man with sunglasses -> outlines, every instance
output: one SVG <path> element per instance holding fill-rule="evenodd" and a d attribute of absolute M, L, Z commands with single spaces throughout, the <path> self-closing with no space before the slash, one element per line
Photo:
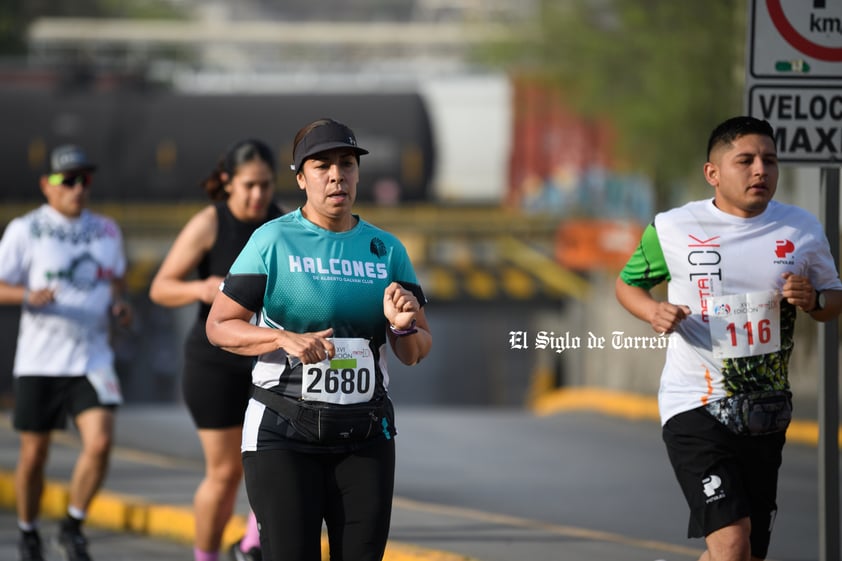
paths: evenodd
<path fill-rule="evenodd" d="M 96 167 L 78 145 L 59 146 L 51 154 L 49 172 L 41 177 L 40 186 L 47 204 L 9 222 L 0 241 L 0 304 L 21 305 L 22 309 L 14 366 L 14 425 L 20 436 L 20 452 L 14 480 L 20 531 L 19 553 L 21 561 L 42 561 L 44 557 L 38 526 L 38 519 L 51 431 L 64 429 L 70 416 L 80 434 L 81 450 L 70 479 L 68 510 L 54 545 L 67 561 L 90 561 L 86 541 L 81 528 L 88 507 L 104 479 L 112 445 L 115 409 L 122 399 L 119 383 L 113 368 L 114 356 L 108 339 L 111 320 L 126 326 L 131 320 L 131 312 L 123 297 L 126 262 L 121 231 L 113 220 L 86 210 L 89 187 Z"/>

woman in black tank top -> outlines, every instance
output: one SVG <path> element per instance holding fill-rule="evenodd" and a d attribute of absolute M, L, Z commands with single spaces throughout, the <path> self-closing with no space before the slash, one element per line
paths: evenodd
<path fill-rule="evenodd" d="M 179 234 L 151 284 L 150 299 L 161 306 L 176 307 L 198 302 L 198 315 L 185 343 L 185 365 L 182 381 L 184 400 L 196 426 L 205 457 L 206 473 L 194 496 L 194 514 L 196 522 L 194 561 L 217 561 L 224 528 L 232 515 L 242 475 L 240 447 L 243 419 L 250 392 L 252 358 L 235 355 L 218 349 L 209 343 L 205 334 L 205 323 L 210 307 L 229 268 L 254 230 L 264 223 L 282 214 L 281 209 L 272 201 L 275 173 L 274 160 L 271 149 L 258 140 L 248 139 L 236 143 L 227 151 L 203 186 L 213 203 L 194 215 Z M 254 515 L 250 513 L 245 538 L 232 545 L 232 558 L 247 561 L 260 558 L 260 545 Z"/>

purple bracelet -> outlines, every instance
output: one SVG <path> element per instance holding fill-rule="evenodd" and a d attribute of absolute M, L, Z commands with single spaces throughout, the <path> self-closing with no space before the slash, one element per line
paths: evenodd
<path fill-rule="evenodd" d="M 415 333 L 418 331 L 416 327 L 416 321 L 417 320 L 413 319 L 409 327 L 409 328 L 402 330 L 397 328 L 393 325 L 390 324 L 389 328 L 392 333 L 399 337 L 404 336 L 410 335 Z"/>

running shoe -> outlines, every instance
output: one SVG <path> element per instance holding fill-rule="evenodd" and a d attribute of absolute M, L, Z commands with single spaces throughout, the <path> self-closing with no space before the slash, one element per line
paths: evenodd
<path fill-rule="evenodd" d="M 229 551 L 231 561 L 262 561 L 262 553 L 259 547 L 252 547 L 248 552 L 243 552 L 240 547 L 241 540 L 232 545 Z"/>
<path fill-rule="evenodd" d="M 61 556 L 64 561 L 92 561 L 87 549 L 87 540 L 79 529 L 70 529 L 64 526 L 60 532 L 56 543 L 56 547 Z"/>
<path fill-rule="evenodd" d="M 22 532 L 20 540 L 18 544 L 19 558 L 20 561 L 44 561 L 40 536 L 37 531 L 29 531 L 27 532 Z"/>

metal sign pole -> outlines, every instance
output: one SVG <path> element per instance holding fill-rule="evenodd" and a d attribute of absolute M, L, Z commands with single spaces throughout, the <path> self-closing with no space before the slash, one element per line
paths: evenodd
<path fill-rule="evenodd" d="M 828 109 L 836 105 L 842 84 L 842 53 L 836 33 L 829 33 L 830 26 L 837 30 L 842 14 L 842 0 L 749 0 L 746 69 L 746 100 L 747 114 L 770 121 L 775 131 L 779 162 L 783 164 L 822 165 L 820 212 L 834 261 L 839 266 L 839 231 L 840 178 L 839 123 L 838 111 Z M 818 326 L 819 346 L 819 466 L 819 551 L 821 561 L 840 561 L 839 402 L 839 329 L 837 318 Z"/>
<path fill-rule="evenodd" d="M 819 335 L 820 383 L 819 416 L 819 549 L 820 561 L 839 561 L 840 557 L 839 437 L 839 385 L 838 381 L 839 365 L 839 341 L 838 320 L 834 319 L 818 326 Z M 839 242 L 840 168 L 822 168 L 821 212 L 826 234 L 835 263 L 839 264 Z"/>

